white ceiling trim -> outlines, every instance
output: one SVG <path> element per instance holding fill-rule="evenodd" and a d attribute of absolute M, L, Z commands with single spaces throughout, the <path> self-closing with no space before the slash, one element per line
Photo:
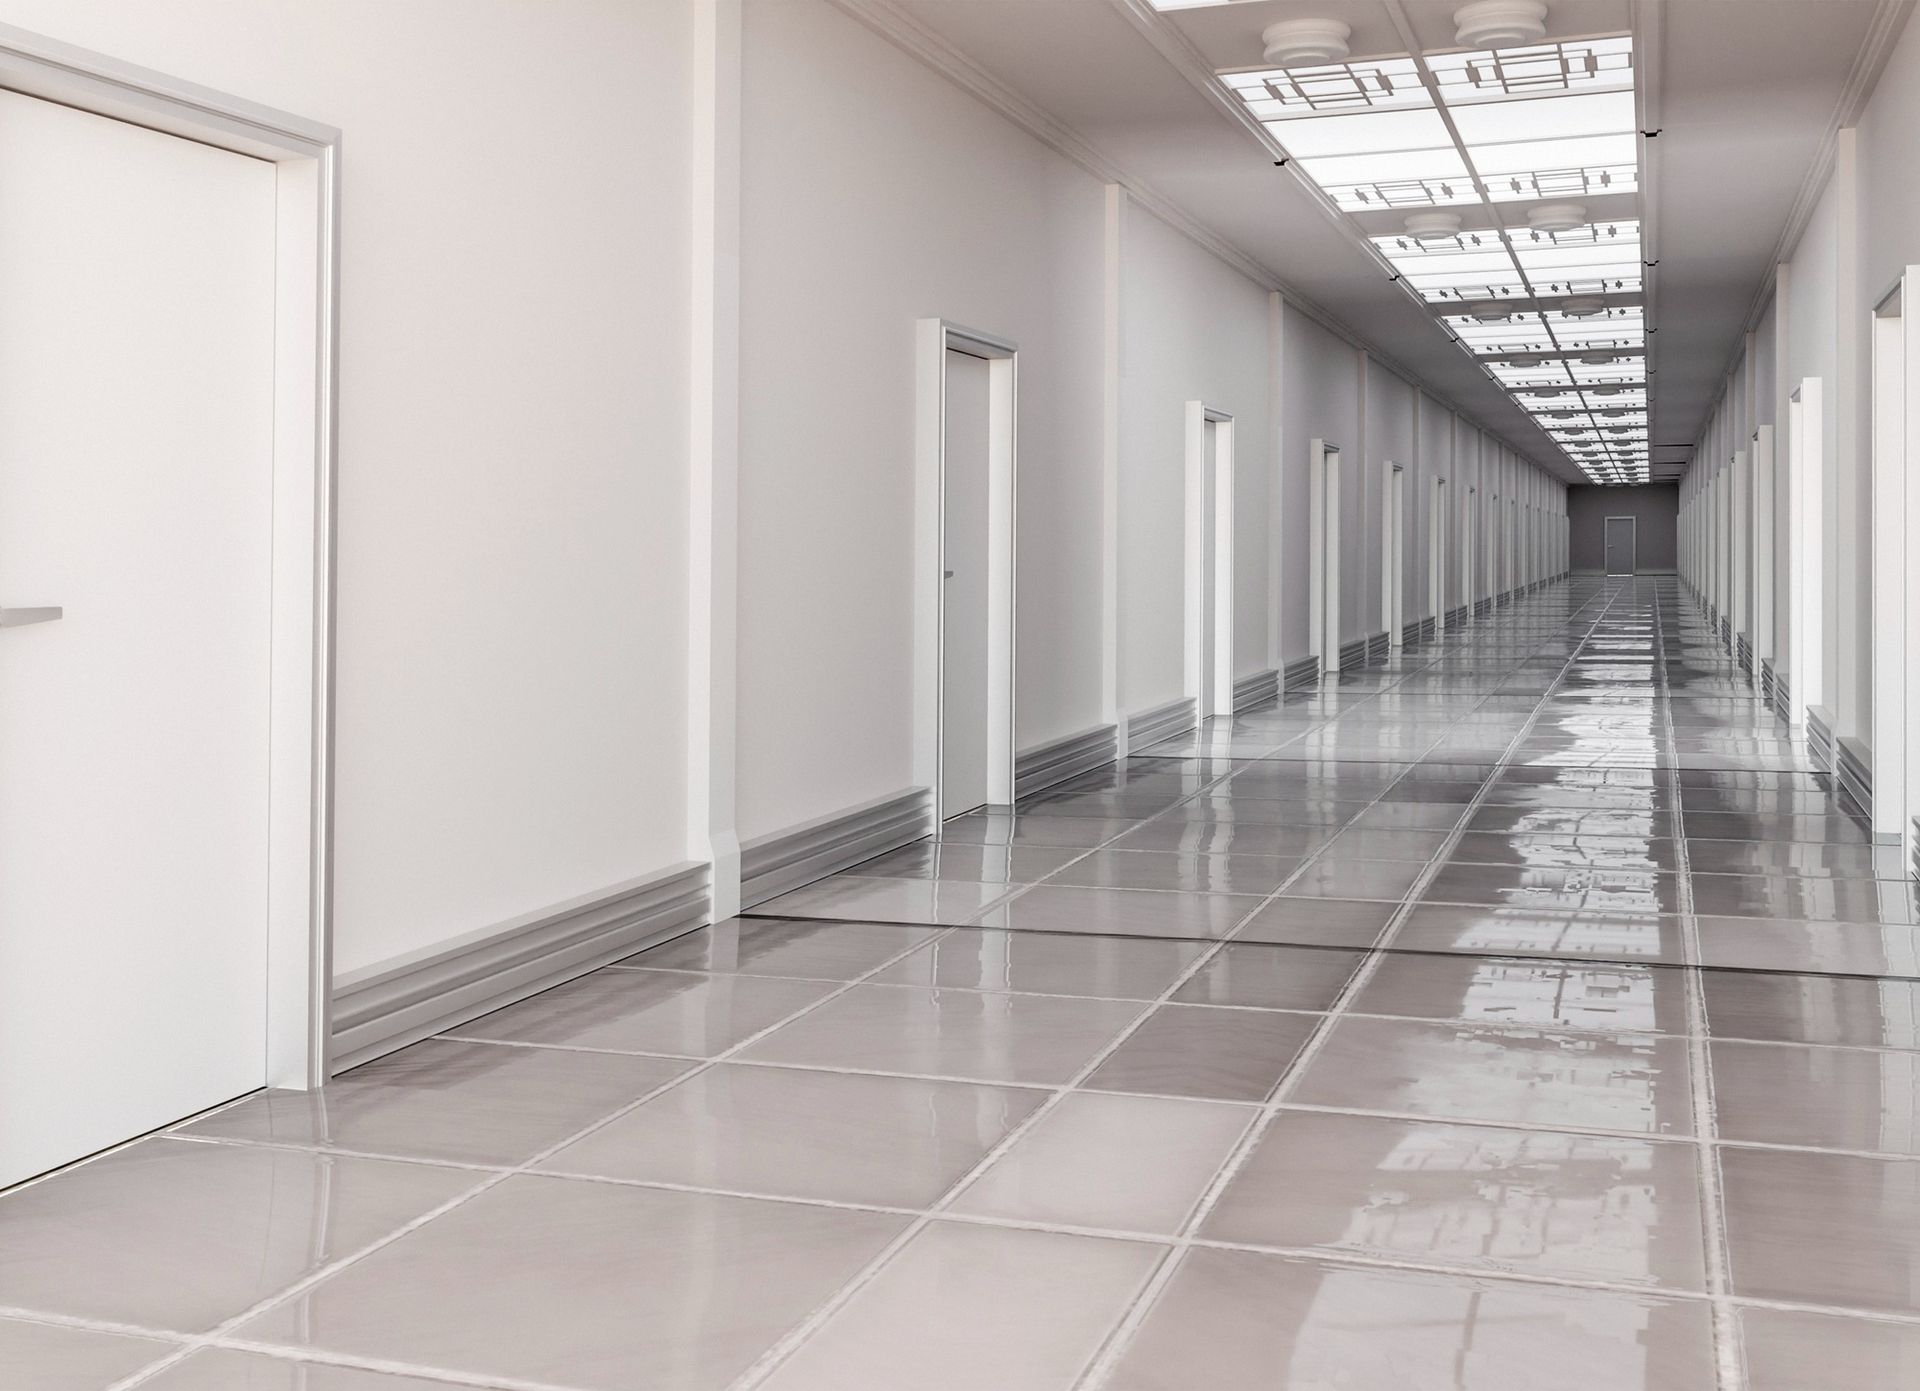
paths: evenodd
<path fill-rule="evenodd" d="M 1915 0 L 1880 0 L 1865 39 L 1786 220 L 1769 264 L 1776 266 L 1790 258 L 1835 167 L 1838 132 L 1857 124 L 1914 6 Z M 1762 282 L 1744 322 L 1741 338 L 1757 325 L 1773 292 L 1774 276 L 1770 273 Z"/>
<path fill-rule="evenodd" d="M 890 0 L 830 0 L 833 4 L 1102 182 L 1119 185 L 1142 206 L 1188 238 L 1376 362 L 1411 387 L 1423 392 L 1481 433 L 1532 466 L 1558 478 L 1560 474 L 1488 427 L 1397 359 L 1362 338 L 1330 312 L 1115 163 L 1076 130 L 1020 95 Z M 1230 109 L 1197 51 L 1189 56 L 1202 73 L 1194 83 L 1224 112 Z M 1158 31 L 1186 45 L 1185 37 L 1163 25 L 1143 0 L 1111 0 L 1132 19 L 1136 3 L 1153 16 L 1153 30 L 1142 29 L 1151 40 Z M 1274 149 L 1270 137 L 1255 124 L 1254 133 L 1268 149 Z M 1162 47 L 1160 51 L 1192 80 L 1194 75 Z M 1323 200 L 1317 189 L 1302 180 L 1302 186 Z M 1245 116 L 1235 115 L 1236 122 L 1245 125 Z M 1328 204 L 1327 212 L 1341 216 Z"/>

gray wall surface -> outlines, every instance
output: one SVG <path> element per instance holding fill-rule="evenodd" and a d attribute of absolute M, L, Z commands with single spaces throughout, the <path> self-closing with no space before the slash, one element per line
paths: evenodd
<path fill-rule="evenodd" d="M 1569 564 L 1573 571 L 1599 572 L 1604 570 L 1604 519 L 1609 516 L 1634 516 L 1637 520 L 1636 573 L 1673 573 L 1677 565 L 1677 523 L 1679 490 L 1676 484 L 1652 484 L 1628 487 L 1577 485 L 1568 488 Z"/>

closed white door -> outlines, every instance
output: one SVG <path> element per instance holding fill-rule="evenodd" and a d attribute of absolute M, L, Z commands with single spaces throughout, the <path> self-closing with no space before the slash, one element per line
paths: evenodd
<path fill-rule="evenodd" d="M 988 798 L 990 488 L 989 484 L 990 368 L 987 360 L 948 349 L 946 353 L 946 391 L 943 496 L 944 567 L 942 632 L 941 771 L 941 814 L 943 818 L 978 809 Z"/>
<path fill-rule="evenodd" d="M 270 164 L 23 96 L 0 91 L 0 607 L 17 611 L 0 632 L 0 1185 L 26 1178 L 263 1084 L 265 1061 L 269 615 L 275 175 Z"/>

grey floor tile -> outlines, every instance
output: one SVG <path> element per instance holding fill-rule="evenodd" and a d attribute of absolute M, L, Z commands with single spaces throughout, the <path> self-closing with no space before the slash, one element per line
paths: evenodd
<path fill-rule="evenodd" d="M 195 1352 L 141 1386 L 141 1391 L 447 1391 L 465 1385 L 436 1377 L 429 1379 L 229 1349 L 210 1348 Z"/>
<path fill-rule="evenodd" d="M 695 1076 L 558 1152 L 539 1166 L 551 1171 L 673 1184 L 772 1196 L 918 1208 L 931 1205 L 1048 1096 L 1044 1091 L 910 1078 L 722 1064 Z"/>
<path fill-rule="evenodd" d="M 1821 843 L 1691 839 L 1687 842 L 1690 867 L 1697 873 L 1750 874 L 1788 874 L 1803 878 L 1905 878 L 1897 847 Z"/>
<path fill-rule="evenodd" d="M 1920 1053 L 1912 1053 L 1716 1040 L 1710 1045 L 1719 1136 L 1727 1140 L 1920 1155 Z"/>
<path fill-rule="evenodd" d="M 725 1051 L 754 1034 L 822 1000 L 839 986 L 826 982 L 624 968 L 599 971 L 458 1027 L 452 1033 L 465 1038 L 704 1057 Z"/>
<path fill-rule="evenodd" d="M 1605 836 L 1510 835 L 1479 831 L 1462 833 L 1448 858 L 1450 864 L 1491 864 L 1543 870 L 1566 869 L 1612 869 L 1644 872 L 1677 870 L 1679 866 L 1678 842 L 1666 839 Z"/>
<path fill-rule="evenodd" d="M 1313 1011 L 1329 1010 L 1363 958 L 1363 953 L 1332 948 L 1296 947 L 1266 943 L 1232 942 L 1224 945 L 1199 971 L 1173 994 L 1173 1000 L 1186 1003 Z"/>
<path fill-rule="evenodd" d="M 952 933 L 920 949 L 872 978 L 872 983 L 927 985 L 971 989 L 1147 1000 L 1157 998 L 1197 959 L 1213 948 L 1209 941 L 1009 931 L 970 927 Z"/>
<path fill-rule="evenodd" d="M 1702 966 L 1794 973 L 1920 978 L 1920 930 L 1911 927 L 1834 923 L 1806 923 L 1763 919 L 1706 917 L 1698 918 L 1699 962 Z"/>
<path fill-rule="evenodd" d="M 1218 939 L 1226 936 L 1262 902 L 1257 895 L 1202 894 L 1138 889 L 1072 888 L 1041 884 L 1027 890 L 982 920 L 983 925 L 1017 931 Z"/>
<path fill-rule="evenodd" d="M 1639 913 L 1461 906 L 1420 902 L 1412 907 L 1388 944 L 1395 949 L 1422 952 L 1449 952 L 1617 962 L 1683 964 L 1687 958 L 1681 918 Z"/>
<path fill-rule="evenodd" d="M 624 1391 L 633 1386 L 690 1391 L 724 1388 L 905 1228 L 908 1218 L 887 1214 L 532 1176 L 515 1176 L 240 1327 L 238 1336 L 261 1343 L 435 1367 L 460 1375 L 512 1378 L 597 1391 Z"/>
<path fill-rule="evenodd" d="M 1251 915 L 1235 933 L 1236 941 L 1302 944 L 1362 948 L 1372 945 L 1401 906 L 1388 901 L 1357 901 L 1326 898 L 1276 898 Z"/>
<path fill-rule="evenodd" d="M 937 837 L 941 843 L 1086 849 L 1095 848 L 1139 824 L 1134 819 L 1070 817 L 1020 813 L 984 812 L 955 817 L 943 823 Z"/>
<path fill-rule="evenodd" d="M 1281 891 L 1282 897 L 1300 897 L 1394 901 L 1404 898 L 1427 869 L 1425 862 L 1401 860 L 1353 860 L 1316 858 Z"/>
<path fill-rule="evenodd" d="M 957 1197 L 949 1209 L 956 1213 L 1048 1224 L 1162 1235 L 1175 1235 L 1255 1114 L 1252 1108 L 1198 1100 L 1077 1092 L 1069 1095 Z"/>
<path fill-rule="evenodd" d="M 1705 839 L 1774 842 L 1813 842 L 1863 846 L 1870 842 L 1863 824 L 1844 814 L 1810 815 L 1784 815 L 1690 812 L 1684 816 L 1687 836 Z"/>
<path fill-rule="evenodd" d="M 1432 831 L 1448 832 L 1462 822 L 1468 810 L 1464 805 L 1445 803 L 1382 802 L 1368 807 L 1352 819 L 1348 828 L 1355 830 Z"/>
<path fill-rule="evenodd" d="M 179 1345 L 148 1338 L 0 1317 L 0 1369 L 9 1383 L 27 1391 L 97 1391 L 173 1353 Z"/>
<path fill-rule="evenodd" d="M 623 959 L 618 966 L 843 981 L 856 979 L 938 933 L 936 928 L 879 924 L 735 918 L 709 926 Z"/>
<path fill-rule="evenodd" d="M 1905 1387 L 1920 1384 L 1920 1326 L 1807 1312 L 1747 1307 L 1739 1312 L 1749 1391 L 1807 1391 L 1828 1387 Z"/>
<path fill-rule="evenodd" d="M 924 879 L 953 879 L 984 883 L 1032 883 L 1046 877 L 1084 853 L 1075 849 L 959 843 L 937 840 L 923 840 L 853 866 L 850 872 L 866 877 L 894 877 Z"/>
<path fill-rule="evenodd" d="M 1874 1158 L 1825 1153 L 1726 1147 L 1720 1150 L 1732 1290 L 1742 1296 L 1911 1315 L 1920 1310 L 1920 1160 Z"/>
<path fill-rule="evenodd" d="M 1315 1015 L 1170 1004 L 1161 1006 L 1092 1072 L 1085 1084 L 1088 1088 L 1249 1102 L 1265 1100 L 1322 1019 Z"/>
<path fill-rule="evenodd" d="M 1190 1250 L 1106 1385 L 1113 1391 L 1275 1391 L 1325 1387 L 1348 1391 L 1439 1391 L 1536 1391 L 1548 1366 L 1554 1391 L 1703 1391 L 1715 1383 L 1709 1316 L 1706 1303 L 1364 1269 L 1241 1251 Z"/>
<path fill-rule="evenodd" d="M 402 1157 L 506 1166 L 518 1164 L 685 1073 L 693 1064 L 687 1061 L 429 1039 L 354 1069 L 315 1092 L 267 1091 L 179 1130 L 180 1134 L 339 1149 Z"/>
<path fill-rule="evenodd" d="M 1422 891 L 1422 901 L 1521 908 L 1676 913 L 1682 909 L 1678 878 L 1672 875 L 1606 868 L 1551 869 L 1451 863 L 1442 867 Z"/>
<path fill-rule="evenodd" d="M 205 1331 L 447 1202 L 483 1181 L 476 1172 L 296 1150 L 160 1139 L 150 1139 L 0 1197 L 0 1306 L 185 1333 Z"/>
<path fill-rule="evenodd" d="M 1818 922 L 1914 923 L 1916 917 L 1913 887 L 1909 884 L 1868 879 L 1803 878 L 1790 875 L 1724 875 L 1696 873 L 1692 876 L 1694 907 L 1698 913 L 1720 916 L 1747 916 Z"/>
<path fill-rule="evenodd" d="M 755 911 L 776 915 L 882 922 L 958 925 L 1019 889 L 1018 885 L 943 879 L 866 878 L 843 873 L 782 895 L 758 906 Z"/>
<path fill-rule="evenodd" d="M 1538 1029 L 1389 1019 L 1349 1018 L 1338 1020 L 1286 1099 L 1301 1104 L 1467 1120 L 1681 1136 L 1691 1133 L 1690 1081 L 1685 1040 L 1638 1034 L 1565 1033 Z"/>
<path fill-rule="evenodd" d="M 1201 855 L 1135 850 L 1105 850 L 1094 852 L 1046 879 L 1049 886 L 1174 890 L 1186 892 L 1267 895 L 1304 863 L 1300 856 Z"/>
<path fill-rule="evenodd" d="M 1547 1027 L 1652 1032 L 1685 1032 L 1688 1026 L 1685 974 L 1677 970 L 1639 966 L 1586 965 L 1559 961 L 1394 952 L 1381 958 L 1349 1008 L 1358 1013 Z"/>
<path fill-rule="evenodd" d="M 1193 855 L 1247 855 L 1295 857 L 1311 854 L 1327 843 L 1341 823 L 1302 826 L 1215 822 L 1198 822 L 1161 818 L 1138 825 L 1114 841 L 1111 848 L 1179 853 Z"/>
<path fill-rule="evenodd" d="M 1164 1248 L 1141 1242 L 938 1222 L 924 1229 L 762 1385 L 769 1391 L 845 1391 L 866 1387 L 903 1391 L 957 1391 L 961 1388 L 1037 1391 L 1068 1387 L 1094 1354 L 1164 1255 Z"/>
<path fill-rule="evenodd" d="M 1706 1280 L 1695 1146 L 1643 1139 L 1282 1110 L 1200 1228 L 1201 1237 L 1224 1242 L 1336 1251 L 1426 1264 L 1700 1291 Z"/>
<path fill-rule="evenodd" d="M 1728 970 L 1708 970 L 1701 973 L 1709 1030 L 1720 1038 L 1920 1050 L 1920 980 Z"/>
<path fill-rule="evenodd" d="M 1058 1085 L 1067 1082 L 1143 1012 L 1139 1002 L 863 984 L 759 1041 L 743 1054 L 759 1061 L 1018 1083 Z"/>

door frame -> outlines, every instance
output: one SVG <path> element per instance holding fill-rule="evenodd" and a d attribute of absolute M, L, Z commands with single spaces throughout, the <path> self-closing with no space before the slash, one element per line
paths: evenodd
<path fill-rule="evenodd" d="M 1872 832 L 1875 843 L 1901 845 L 1901 863 L 1909 862 L 1913 849 L 1912 790 L 1920 780 L 1920 751 L 1909 713 L 1911 694 L 1920 678 L 1920 643 L 1914 632 L 1920 588 L 1905 549 L 1920 498 L 1907 481 L 1915 448 L 1915 419 L 1920 416 L 1920 314 L 1906 307 L 1906 298 L 1920 282 L 1920 267 L 1908 266 L 1872 309 L 1869 390 L 1872 581 L 1870 610 L 1872 703 L 1870 746 L 1872 761 Z"/>
<path fill-rule="evenodd" d="M 1389 651 L 1400 650 L 1403 645 L 1404 614 L 1405 530 L 1405 497 L 1406 475 L 1404 465 L 1388 460 L 1383 526 L 1382 619 L 1387 632 Z"/>
<path fill-rule="evenodd" d="M 1789 600 L 1788 639 L 1789 723 L 1793 729 L 1804 730 L 1808 708 L 1824 706 L 1824 651 L 1825 509 L 1821 377 L 1803 378 L 1789 398 L 1787 456 L 1789 496 Z"/>
<path fill-rule="evenodd" d="M 915 782 L 930 790 L 929 832 L 940 826 L 943 788 L 944 574 L 948 566 L 945 554 L 946 353 L 951 351 L 985 360 L 989 368 L 988 478 L 988 807 L 1012 805 L 1015 789 L 1015 551 L 1017 516 L 1017 346 L 1013 341 L 939 318 L 916 320 L 915 595 L 913 714 Z"/>
<path fill-rule="evenodd" d="M 1633 515 L 1608 515 L 1603 518 L 1602 550 L 1603 574 L 1608 577 L 1624 577 L 1631 578 L 1637 574 L 1637 517 Z M 1608 555 L 1608 542 L 1607 535 L 1611 523 L 1622 520 L 1630 522 L 1633 540 L 1633 552 L 1631 568 L 1625 572 L 1615 572 L 1611 570 Z"/>
<path fill-rule="evenodd" d="M 1185 405 L 1185 684 L 1200 719 L 1233 715 L 1235 607 L 1234 602 L 1234 416 L 1192 399 Z M 1206 456 L 1207 426 L 1215 427 L 1213 464 L 1209 467 Z M 1212 590 L 1212 634 L 1204 632 L 1208 588 Z"/>
<path fill-rule="evenodd" d="M 1340 480 L 1341 446 L 1320 438 L 1310 440 L 1310 547 L 1310 651 L 1318 660 L 1321 675 L 1337 674 L 1340 666 L 1340 641 L 1339 637 L 1341 540 Z"/>
<path fill-rule="evenodd" d="M 1432 497 L 1429 516 L 1429 602 L 1437 635 L 1446 633 L 1446 590 L 1447 478 L 1437 476 L 1433 481 Z"/>
<path fill-rule="evenodd" d="M 276 174 L 274 398 L 268 822 L 267 996 L 264 1081 L 272 1087 L 310 1090 L 328 1078 L 332 983 L 335 561 L 340 132 L 334 128 L 9 26 L 0 24 L 0 88 L 269 162 Z"/>

